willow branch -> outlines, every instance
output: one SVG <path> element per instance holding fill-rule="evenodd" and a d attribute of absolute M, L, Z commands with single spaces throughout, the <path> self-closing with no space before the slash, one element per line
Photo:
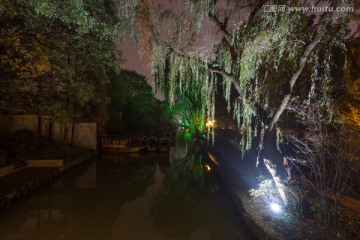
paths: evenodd
<path fill-rule="evenodd" d="M 190 59 L 194 59 L 199 63 L 202 65 L 206 66 L 209 71 L 215 73 L 217 73 L 229 79 L 235 88 L 239 95 L 239 98 L 243 101 L 245 105 L 250 108 L 254 116 L 258 115 L 257 107 L 252 103 L 245 101 L 246 100 L 239 84 L 237 81 L 237 79 L 234 74 L 229 73 L 222 69 L 218 68 L 215 67 L 210 64 L 203 63 L 205 62 L 201 60 L 201 59 L 188 56 L 183 53 L 180 52 L 173 47 L 165 44 L 166 47 L 172 52 L 184 58 Z"/>
<path fill-rule="evenodd" d="M 242 90 L 234 75 L 225 71 L 224 70 L 213 67 L 210 65 L 208 65 L 208 70 L 214 73 L 217 73 L 223 76 L 228 78 L 231 82 L 235 88 L 238 93 L 239 94 L 238 99 L 241 99 L 245 105 L 250 108 L 254 116 L 256 116 L 258 113 L 257 108 L 253 103 L 247 102 L 245 98 Z"/>
<path fill-rule="evenodd" d="M 327 14 L 326 12 L 323 16 L 323 18 L 319 24 L 317 28 L 316 33 L 313 39 L 305 48 L 299 60 L 297 69 L 288 82 L 289 86 L 288 92 L 284 97 L 280 105 L 272 119 L 269 126 L 269 129 L 272 130 L 274 126 L 278 121 L 281 115 L 284 111 L 290 100 L 294 85 L 298 79 L 304 68 L 309 56 L 315 47 L 321 40 L 325 33 L 326 28 L 329 23 L 330 23 L 332 14 Z"/>

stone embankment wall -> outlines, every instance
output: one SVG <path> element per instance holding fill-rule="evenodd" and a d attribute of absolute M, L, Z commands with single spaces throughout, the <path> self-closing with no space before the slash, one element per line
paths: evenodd
<path fill-rule="evenodd" d="M 30 130 L 36 137 L 38 134 L 38 116 L 28 115 L 0 115 L 0 130 L 4 130 L 13 132 L 21 129 L 25 129 Z M 78 146 L 82 146 L 86 148 L 96 150 L 97 142 L 97 123 L 75 123 L 74 136 L 74 144 Z M 66 141 L 70 142 L 72 130 L 71 127 L 66 128 L 64 125 L 54 121 L 52 129 L 53 139 L 60 141 L 64 141 L 64 135 L 68 135 Z M 45 116 L 41 116 L 41 136 L 49 136 L 49 117 Z M 64 134 L 67 129 L 68 133 Z"/>

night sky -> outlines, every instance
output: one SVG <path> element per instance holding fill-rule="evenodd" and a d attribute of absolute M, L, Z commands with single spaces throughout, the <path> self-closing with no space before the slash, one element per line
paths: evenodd
<path fill-rule="evenodd" d="M 127 60 L 121 66 L 121 67 L 129 70 L 133 70 L 142 75 L 146 76 L 147 80 L 150 85 L 152 84 L 150 69 L 145 66 L 145 59 L 140 56 L 137 50 L 136 43 L 131 43 L 130 39 L 126 39 L 122 45 L 121 43 L 121 49 L 123 53 L 123 57 Z M 176 11 L 179 7 L 179 1 L 175 0 L 170 1 L 168 0 L 155 0 L 154 2 L 158 3 L 166 8 Z M 350 32 L 348 36 L 356 37 L 360 37 L 360 23 L 356 21 L 351 21 L 349 24 Z M 216 4 L 226 8 L 226 4 L 225 1 L 220 1 Z M 360 9 L 358 9 L 354 12 L 360 13 Z"/>
<path fill-rule="evenodd" d="M 126 60 L 124 64 L 121 65 L 121 67 L 126 69 L 133 70 L 137 72 L 142 75 L 146 76 L 149 83 L 151 77 L 150 74 L 150 69 L 145 66 L 145 59 L 140 56 L 137 49 L 136 43 L 131 43 L 128 38 L 121 46 L 121 51 L 122 49 L 123 56 Z"/>
<path fill-rule="evenodd" d="M 123 57 L 127 60 L 126 61 L 123 65 L 122 63 L 122 68 L 135 71 L 142 75 L 146 76 L 148 80 L 148 81 L 151 85 L 151 76 L 150 69 L 145 66 L 145 58 L 141 59 L 141 57 L 138 53 L 136 43 L 133 43 L 128 39 L 127 38 L 121 46 L 121 49 L 123 53 Z M 180 8 L 179 1 L 175 0 L 170 1 L 168 0 L 155 0 L 153 1 L 161 5 L 165 8 L 175 11 Z"/>
<path fill-rule="evenodd" d="M 126 61 L 121 65 L 122 68 L 130 70 L 133 70 L 142 75 L 146 76 L 147 80 L 150 85 L 152 85 L 151 74 L 150 70 L 149 68 L 145 66 L 145 57 L 142 58 L 138 52 L 136 43 L 132 42 L 128 39 L 127 39 L 121 44 L 120 48 Z M 179 2 L 176 0 L 168 1 L 170 0 L 155 0 L 154 2 L 158 3 L 166 8 L 176 11 L 176 9 L 179 9 Z M 162 100 L 165 98 L 160 94 L 156 94 L 156 98 Z"/>

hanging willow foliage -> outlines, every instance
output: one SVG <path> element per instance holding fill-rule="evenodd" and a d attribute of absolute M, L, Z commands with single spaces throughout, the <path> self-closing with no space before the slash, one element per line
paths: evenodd
<path fill-rule="evenodd" d="M 227 102 L 228 112 L 233 106 L 233 115 L 242 131 L 243 135 L 241 144 L 243 149 L 250 149 L 253 136 L 259 135 L 263 136 L 268 126 L 264 119 L 260 119 L 256 113 L 261 110 L 266 112 L 266 117 L 271 118 L 279 112 L 281 100 L 284 94 L 288 93 L 288 87 L 291 77 L 297 70 L 303 57 L 309 62 L 308 56 L 314 56 L 314 54 L 302 55 L 308 44 L 314 40 L 319 23 L 314 23 L 312 16 L 295 12 L 291 13 L 283 12 L 257 14 L 261 11 L 261 6 L 257 9 L 252 5 L 256 11 L 250 14 L 249 19 L 240 22 L 242 5 L 237 1 L 228 1 L 228 8 L 223 9 L 213 0 L 186 0 L 178 2 L 180 9 L 175 11 L 157 6 L 151 11 L 144 11 L 152 14 L 150 19 L 153 24 L 147 26 L 152 28 L 151 59 L 150 65 L 154 86 L 154 92 L 159 91 L 165 93 L 170 103 L 174 104 L 177 98 L 182 95 L 191 95 L 200 103 L 204 120 L 213 120 L 215 115 L 215 94 L 218 83 L 222 84 L 224 96 Z M 332 92 L 328 88 L 331 80 L 329 63 L 334 61 L 326 51 L 331 52 L 331 45 L 340 44 L 344 35 L 337 40 L 324 43 L 327 47 L 317 48 L 324 62 L 320 72 L 316 67 L 312 69 L 317 78 L 327 79 L 321 84 L 315 84 L 312 91 L 319 87 L 324 91 Z M 213 52 L 201 45 L 201 41 L 207 37 L 204 31 L 208 28 L 217 30 L 209 33 L 218 34 L 221 40 L 213 43 Z M 136 11 L 138 4 L 146 5 L 143 1 L 130 0 L 124 8 L 130 16 L 129 9 Z M 292 0 L 285 2 L 288 6 L 301 6 L 298 1 Z M 234 86 L 239 95 L 234 102 L 234 96 L 230 95 Z M 262 128 L 261 133 L 257 131 L 254 122 L 261 123 Z M 315 64 L 322 64 L 315 60 Z M 219 75 L 223 75 L 218 82 Z M 214 53 L 213 58 L 209 52 Z M 231 17 L 233 21 L 230 26 Z"/>

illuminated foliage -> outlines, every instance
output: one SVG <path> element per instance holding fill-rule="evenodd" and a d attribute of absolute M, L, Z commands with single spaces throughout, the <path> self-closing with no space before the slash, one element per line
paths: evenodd
<path fill-rule="evenodd" d="M 0 57 L 1 62 L 4 69 L 2 70 L 10 69 L 10 71 L 15 73 L 17 78 L 23 79 L 30 78 L 34 79 L 50 71 L 51 67 L 50 65 L 49 58 L 46 51 L 48 50 L 41 43 L 41 36 L 38 36 L 39 42 L 33 42 L 28 44 L 22 40 L 22 36 L 15 32 L 10 31 L 6 31 L 6 29 L 2 29 L 0 44 L 6 49 Z"/>
<path fill-rule="evenodd" d="M 304 128 L 304 135 L 300 137 L 296 136 L 292 139 L 297 155 L 291 160 L 299 166 L 303 166 L 304 168 L 299 167 L 298 170 L 302 179 L 310 186 L 317 195 L 322 204 L 323 217 L 326 222 L 327 231 L 332 232 L 337 225 L 338 214 L 336 209 L 343 195 L 352 190 L 356 190 L 358 186 L 355 185 L 358 172 L 358 165 L 355 158 L 353 142 L 355 140 L 345 124 L 339 124 L 339 121 L 329 122 L 329 113 L 316 102 L 309 106 L 303 105 L 294 110 L 298 112 L 297 119 L 301 123 Z"/>
<path fill-rule="evenodd" d="M 45 115 L 50 115 L 51 119 L 68 125 L 79 119 L 90 119 L 104 125 L 107 117 L 107 71 L 112 70 L 117 71 L 121 56 L 116 47 L 117 40 L 114 36 L 115 25 L 112 8 L 112 3 L 108 1 L 92 1 L 72 0 L 65 3 L 57 1 L 24 1 L 20 0 L 10 1 L 5 0 L 0 3 L 0 12 L 2 16 L 0 20 L 0 41 L 1 81 L 0 111 L 8 113 L 21 113 Z"/>
<path fill-rule="evenodd" d="M 347 20 L 345 12 L 334 26 L 330 24 L 331 13 L 320 15 L 320 21 L 314 21 L 314 16 L 308 14 L 280 12 L 272 13 L 260 13 L 266 2 L 261 0 L 250 2 L 228 1 L 226 5 L 213 0 L 191 1 L 180 1 L 178 10 L 168 9 L 149 0 L 131 1 L 118 9 L 127 12 L 127 17 L 133 17 L 134 22 L 141 21 L 145 17 L 147 24 L 142 24 L 139 31 L 140 42 L 149 42 L 147 52 L 151 47 L 151 58 L 150 65 L 154 82 L 154 91 L 161 91 L 165 93 L 170 103 L 175 104 L 178 96 L 190 95 L 195 92 L 206 121 L 214 118 L 215 107 L 215 95 L 218 85 L 222 83 L 224 96 L 228 103 L 228 111 L 233 107 L 235 119 L 244 131 L 241 146 L 245 149 L 250 149 L 253 136 L 264 136 L 274 130 L 294 94 L 301 94 L 301 98 L 311 100 L 311 92 L 324 92 L 322 100 L 324 105 L 331 106 L 332 83 L 331 68 L 334 61 L 332 54 L 333 48 L 343 45 Z M 289 6 L 302 6 L 300 1 L 278 1 L 277 3 Z M 236 89 L 238 96 L 235 100 L 231 99 L 231 89 Z M 261 132 L 257 131 L 255 121 L 261 125 Z M 326 36 L 330 37 L 330 41 L 322 41 Z M 147 29 L 148 33 L 144 37 L 143 30 Z M 309 85 L 307 78 L 313 83 Z M 244 16 L 245 11 L 250 15 Z M 305 92 L 300 88 L 306 88 Z"/>
<path fill-rule="evenodd" d="M 175 123 L 182 127 L 184 136 L 183 135 L 184 139 L 189 140 L 194 137 L 194 138 L 198 138 L 204 134 L 206 129 L 205 124 L 205 116 L 203 111 L 199 105 L 199 101 L 195 101 L 193 97 L 187 96 L 183 96 L 183 99 L 177 99 L 175 104 L 169 106 L 170 113 L 174 119 L 178 119 L 179 123 Z"/>
<path fill-rule="evenodd" d="M 337 111 L 341 118 L 348 123 L 355 129 L 359 130 L 360 126 L 360 76 L 358 71 L 360 64 L 358 57 L 359 51 L 356 47 L 360 44 L 355 42 L 355 46 L 351 46 L 351 47 L 347 56 L 346 63 L 344 70 L 344 76 L 345 84 L 347 95 L 343 97 L 338 100 L 338 107 Z"/>

